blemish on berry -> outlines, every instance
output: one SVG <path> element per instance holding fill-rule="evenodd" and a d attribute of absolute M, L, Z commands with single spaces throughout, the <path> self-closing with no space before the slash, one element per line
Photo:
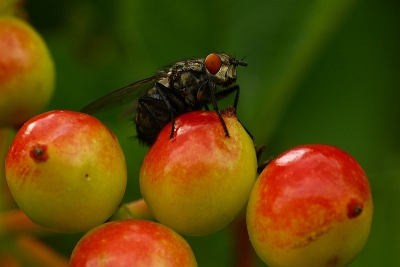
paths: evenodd
<path fill-rule="evenodd" d="M 298 242 L 291 247 L 294 248 L 302 247 L 306 246 L 312 242 L 317 240 L 319 237 L 329 232 L 332 228 L 331 226 L 329 227 L 324 227 L 317 231 L 310 233 L 305 239 Z"/>
<path fill-rule="evenodd" d="M 48 157 L 49 157 L 47 151 L 47 145 L 40 144 L 36 144 L 32 146 L 31 145 L 29 154 L 32 159 L 36 162 L 43 162 L 47 161 Z"/>
<path fill-rule="evenodd" d="M 363 208 L 363 204 L 359 202 L 359 201 L 355 199 L 351 199 L 349 203 L 347 205 L 347 214 L 348 218 L 352 219 L 358 217 L 362 212 Z"/>
<path fill-rule="evenodd" d="M 221 115 L 225 116 L 229 118 L 234 117 L 236 117 L 235 112 L 235 108 L 231 106 L 229 106 L 224 110 L 222 110 L 220 111 Z"/>
<path fill-rule="evenodd" d="M 339 259 L 337 255 L 334 256 L 334 257 L 326 262 L 326 266 L 330 267 L 334 267 L 338 265 L 339 261 Z"/>

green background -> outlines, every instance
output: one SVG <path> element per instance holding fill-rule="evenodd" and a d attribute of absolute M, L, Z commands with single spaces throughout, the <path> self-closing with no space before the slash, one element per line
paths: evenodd
<path fill-rule="evenodd" d="M 205 57 L 210 51 L 225 52 L 240 58 L 245 57 L 249 67 L 238 67 L 238 84 L 242 87 L 237 116 L 255 138 L 255 143 L 268 146 L 264 157 L 275 156 L 293 146 L 309 143 L 323 143 L 338 146 L 355 157 L 367 173 L 371 183 L 375 207 L 371 234 L 362 255 L 350 266 L 400 266 L 400 163 L 400 144 L 399 131 L 400 101 L 399 2 L 394 0 L 373 1 L 331 0 L 203 1 L 121 1 L 71 0 L 67 1 L 31 0 L 26 5 L 31 23 L 44 37 L 54 58 L 57 74 L 56 92 L 47 110 L 58 109 L 79 110 L 92 101 L 116 89 L 151 75 L 160 67 L 188 57 Z M 147 149 L 131 139 L 136 130 L 130 121 L 116 119 L 118 113 L 117 109 L 98 115 L 116 134 L 124 150 L 128 164 L 129 182 L 124 202 L 140 198 L 138 183 L 139 166 Z M 203 238 L 191 237 L 187 238 L 195 253 L 200 266 L 233 266 L 233 240 L 230 227 Z M 81 234 L 44 237 L 46 241 L 68 257 Z"/>

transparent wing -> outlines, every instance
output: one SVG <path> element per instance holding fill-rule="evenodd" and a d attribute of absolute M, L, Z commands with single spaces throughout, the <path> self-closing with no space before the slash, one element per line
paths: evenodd
<path fill-rule="evenodd" d="M 107 110 L 126 104 L 130 102 L 134 102 L 139 97 L 145 95 L 145 93 L 153 87 L 156 81 L 166 76 L 162 73 L 161 73 L 152 77 L 144 79 L 117 90 L 106 95 L 88 105 L 81 110 L 81 112 L 89 114 L 93 114 L 99 112 Z"/>

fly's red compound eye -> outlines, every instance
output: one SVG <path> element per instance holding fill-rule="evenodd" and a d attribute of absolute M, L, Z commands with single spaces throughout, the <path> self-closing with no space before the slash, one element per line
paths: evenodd
<path fill-rule="evenodd" d="M 208 71 L 212 74 L 216 74 L 219 70 L 221 67 L 222 63 L 221 59 L 217 54 L 213 53 L 207 56 L 205 60 L 205 65 Z"/>

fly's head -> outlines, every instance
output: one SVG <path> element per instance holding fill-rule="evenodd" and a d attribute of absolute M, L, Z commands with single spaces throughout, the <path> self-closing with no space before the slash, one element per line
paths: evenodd
<path fill-rule="evenodd" d="M 212 53 L 205 58 L 204 63 L 207 75 L 211 81 L 218 85 L 220 85 L 224 87 L 228 87 L 236 81 L 236 67 L 240 65 L 241 66 L 245 66 L 249 65 L 245 62 L 240 60 L 237 60 L 227 54 L 218 54 Z"/>

